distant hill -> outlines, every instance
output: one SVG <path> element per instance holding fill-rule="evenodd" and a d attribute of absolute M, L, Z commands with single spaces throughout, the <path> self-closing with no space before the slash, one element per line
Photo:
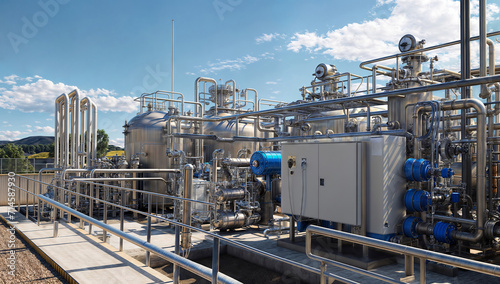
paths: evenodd
<path fill-rule="evenodd" d="M 49 145 L 53 143 L 54 141 L 54 137 L 52 136 L 32 136 L 24 138 L 23 138 L 19 140 L 11 141 L 0 141 L 0 145 L 4 145 L 10 143 L 17 145 Z"/>

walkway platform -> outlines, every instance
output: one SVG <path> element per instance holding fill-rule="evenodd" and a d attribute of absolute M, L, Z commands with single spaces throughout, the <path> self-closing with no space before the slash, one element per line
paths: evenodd
<path fill-rule="evenodd" d="M 119 238 L 111 236 L 108 243 L 104 243 L 92 235 L 103 232 L 99 227 L 89 235 L 87 225 L 84 230 L 77 228 L 77 223 L 67 224 L 61 220 L 59 226 L 59 233 L 57 238 L 53 238 L 53 223 L 44 223 L 40 226 L 16 212 L 14 220 L 8 222 L 13 224 L 37 246 L 64 270 L 73 279 L 79 283 L 172 283 L 171 279 L 157 271 L 144 265 L 146 251 L 124 240 L 123 246 L 124 252 L 119 251 Z M 277 245 L 278 236 L 263 237 L 263 230 L 256 227 L 220 233 L 224 237 L 234 240 L 266 252 L 313 267 L 319 268 L 319 262 L 310 259 L 302 252 L 281 247 Z M 240 248 L 221 242 L 221 255 L 226 254 L 258 265 L 280 273 L 282 283 L 319 283 L 319 277 L 315 274 L 303 270 Z M 490 276 L 470 271 L 460 270 L 457 276 L 451 277 L 430 271 L 429 264 L 426 275 L 427 283 L 500 283 L 500 278 Z M 168 251 L 174 251 L 174 229 L 166 222 L 153 222 L 151 243 Z M 201 232 L 192 232 L 192 247 L 189 259 L 197 259 L 211 257 L 213 241 Z M 375 268 L 370 271 L 396 279 L 404 278 L 404 260 L 403 256 L 398 256 L 395 263 Z M 361 283 L 386 283 L 347 270 L 329 265 L 328 271 L 342 277 Z M 147 227 L 145 220 L 139 222 L 126 218 L 124 227 L 126 232 L 146 241 Z M 151 267 L 159 267 L 165 264 L 165 260 L 151 254 Z M 415 278 L 404 282 L 419 283 L 419 274 L 418 259 L 415 259 Z M 108 224 L 119 229 L 119 220 L 109 219 Z M 0 207 L 0 217 L 7 217 L 7 207 Z M 240 275 L 237 279 L 244 282 L 244 275 Z M 282 240 L 289 235 L 281 235 Z M 304 236 L 300 232 L 297 237 Z"/>
<path fill-rule="evenodd" d="M 9 207 L 0 207 L 0 217 L 9 224 L 17 228 L 16 236 L 20 238 L 24 236 L 28 238 L 37 251 L 41 251 L 48 258 L 49 263 L 57 263 L 58 269 L 69 282 L 75 282 L 83 284 L 90 283 L 172 283 L 171 279 L 149 267 L 114 247 L 101 241 L 87 232 L 78 228 L 75 224 L 67 224 L 63 221 L 59 222 L 57 238 L 52 237 L 54 225 L 50 223 L 43 223 L 39 226 L 16 211 L 11 219 L 8 213 Z"/>

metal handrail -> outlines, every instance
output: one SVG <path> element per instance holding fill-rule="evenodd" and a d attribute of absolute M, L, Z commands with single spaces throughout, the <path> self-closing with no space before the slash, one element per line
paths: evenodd
<path fill-rule="evenodd" d="M 153 218 L 171 223 L 176 226 L 176 235 L 178 232 L 180 227 L 182 227 L 208 235 L 220 241 L 216 242 L 223 242 L 252 252 L 257 254 L 307 271 L 320 275 L 326 275 L 332 279 L 352 284 L 358 284 L 360 283 L 329 272 L 324 272 L 320 269 L 313 267 L 263 251 L 245 244 L 221 236 L 215 233 L 206 231 L 200 228 L 191 226 L 160 216 L 137 210 L 113 203 L 91 196 L 71 191 L 71 194 L 73 194 L 87 198 L 122 209 L 128 210 L 145 216 L 149 218 Z M 18 177 L 28 179 L 67 191 L 70 191 L 64 188 L 49 184 L 20 175 L 15 175 Z M 38 201 L 40 200 L 39 196 L 44 196 L 32 193 L 24 189 L 14 186 L 17 188 L 36 196 Z M 150 192 L 141 191 L 145 194 Z M 68 215 L 75 215 L 72 213 L 68 213 Z M 182 198 L 170 196 L 172 198 Z M 197 200 L 189 200 L 194 202 Z M 38 218 L 39 223 L 40 218 Z M 214 249 L 215 251 L 215 244 Z"/>
<path fill-rule="evenodd" d="M 166 251 L 161 248 L 139 238 L 131 235 L 95 219 L 42 195 L 38 195 L 38 198 L 49 204 L 78 218 L 96 226 L 119 237 L 128 241 L 148 251 L 156 254 L 168 261 L 183 268 L 208 280 L 212 280 L 212 269 L 206 267 L 191 260 L 187 259 L 168 251 Z M 242 283 L 235 279 L 219 272 L 218 275 L 218 283 Z"/>
<path fill-rule="evenodd" d="M 318 226 L 310 225 L 306 231 L 306 253 L 309 258 L 322 262 L 338 266 L 338 262 L 316 255 L 312 254 L 311 247 L 311 238 L 312 234 L 320 235 L 340 240 L 371 247 L 391 252 L 419 258 L 425 265 L 425 260 L 430 260 L 441 263 L 498 277 L 500 277 L 500 266 L 454 256 L 450 255 L 398 244 L 358 235 Z M 425 284 L 425 271 L 421 271 L 420 276 L 420 282 Z M 382 276 L 388 280 L 377 278 L 392 283 L 399 283 L 399 281 Z M 363 271 L 363 274 L 373 277 L 371 272 Z M 425 269 L 425 266 L 419 269 Z M 323 282 L 324 276 L 321 277 Z"/>

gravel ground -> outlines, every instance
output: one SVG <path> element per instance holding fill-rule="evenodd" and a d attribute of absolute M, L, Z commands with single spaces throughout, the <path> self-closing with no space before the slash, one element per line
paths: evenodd
<path fill-rule="evenodd" d="M 12 238 L 8 226 L 4 223 L 0 221 L 0 283 L 53 283 L 67 283 L 67 281 L 62 277 L 32 248 L 16 233 L 14 238 Z M 15 250 L 15 268 L 14 275 L 10 275 L 11 268 L 9 267 L 11 260 L 11 250 Z"/>

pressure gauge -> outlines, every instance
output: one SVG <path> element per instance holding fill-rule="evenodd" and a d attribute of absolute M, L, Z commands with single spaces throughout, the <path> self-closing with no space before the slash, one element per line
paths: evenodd
<path fill-rule="evenodd" d="M 313 75 L 317 77 L 318 79 L 322 79 L 328 76 L 335 74 L 337 70 L 335 66 L 336 65 L 333 65 L 321 63 L 316 67 L 315 72 Z"/>
<path fill-rule="evenodd" d="M 407 34 L 402 37 L 399 42 L 399 50 L 402 52 L 407 52 L 414 49 L 416 46 L 416 42 L 417 44 L 415 37 L 409 34 Z"/>

